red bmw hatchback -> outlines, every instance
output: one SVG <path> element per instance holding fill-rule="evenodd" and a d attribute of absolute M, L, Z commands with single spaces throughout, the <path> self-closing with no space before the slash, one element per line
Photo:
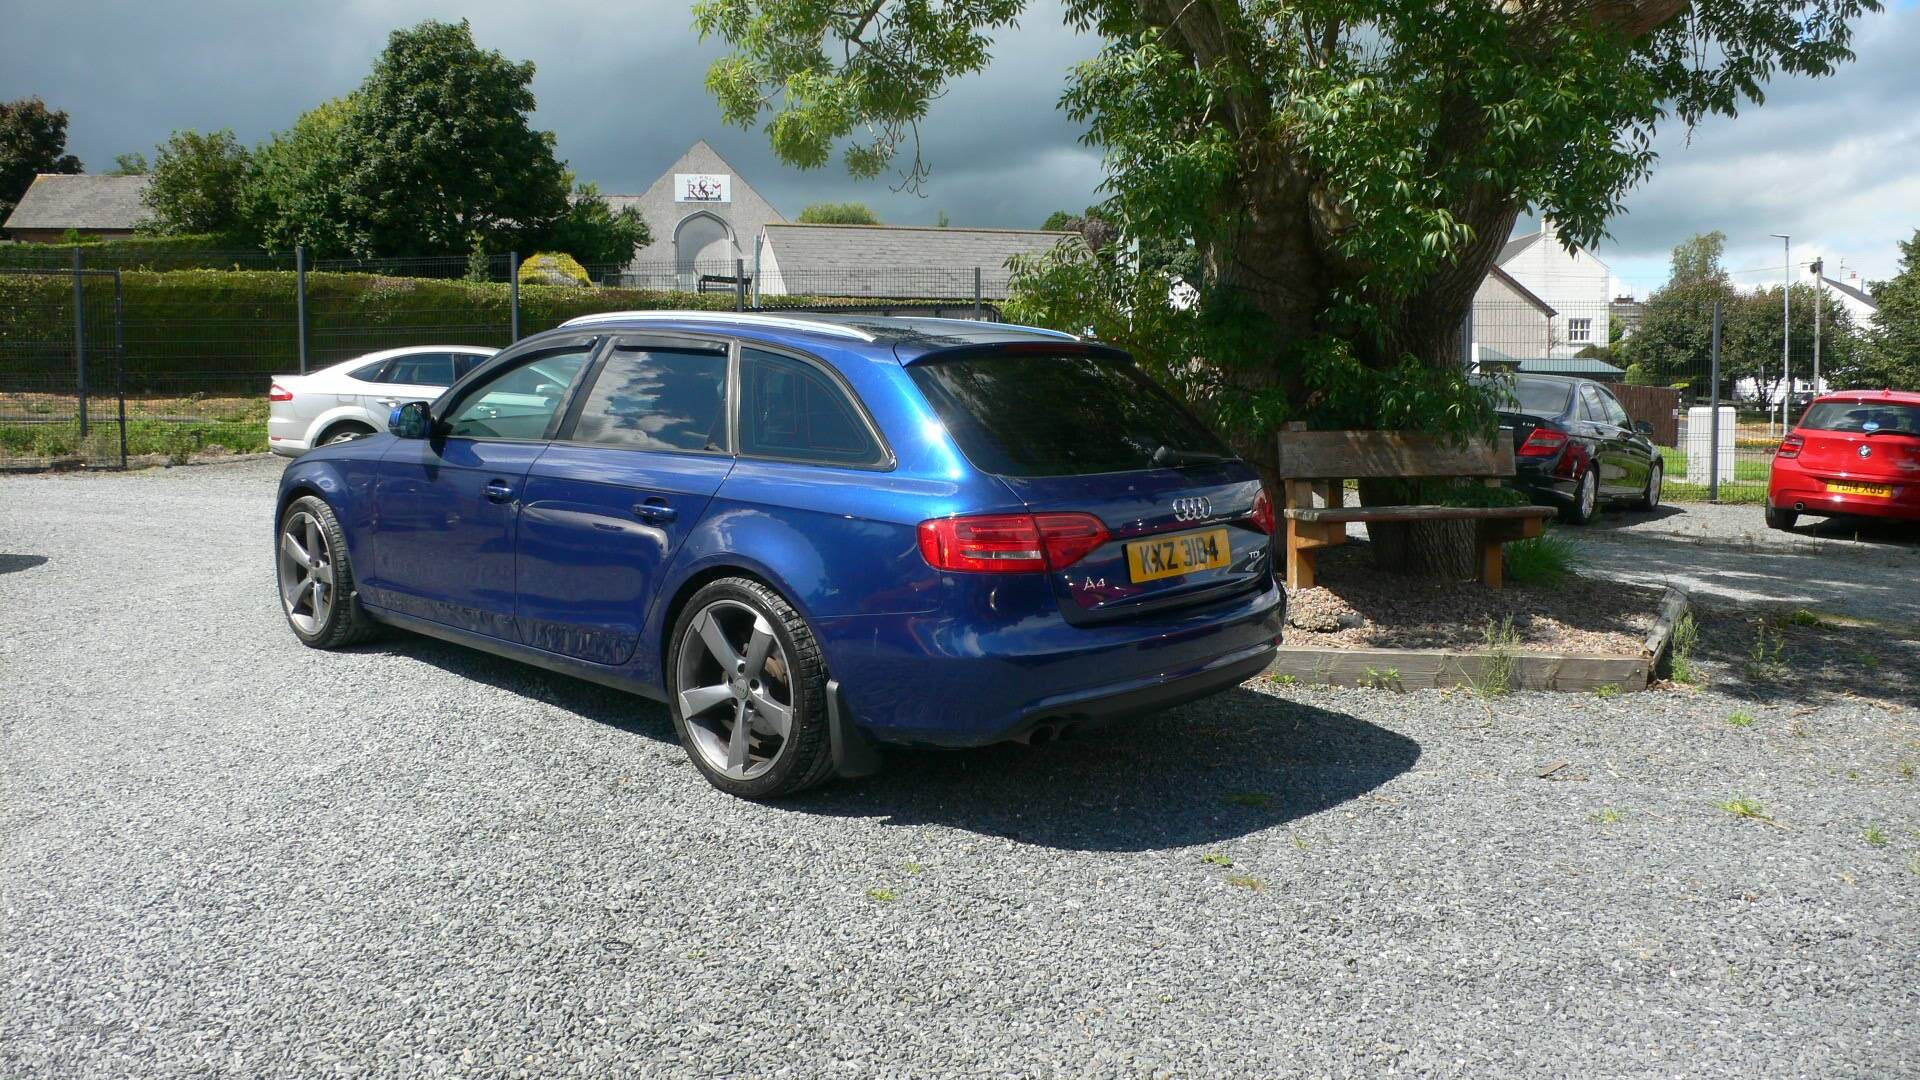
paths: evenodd
<path fill-rule="evenodd" d="M 1920 521 L 1920 393 L 1885 391 L 1840 391 L 1816 399 L 1778 449 L 1772 464 L 1765 517 L 1769 527 L 1791 529 L 1800 514 L 1869 516 Z"/>

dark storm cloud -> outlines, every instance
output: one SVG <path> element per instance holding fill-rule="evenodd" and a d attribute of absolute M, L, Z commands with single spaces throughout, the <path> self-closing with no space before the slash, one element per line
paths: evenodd
<path fill-rule="evenodd" d="M 989 73 L 959 81 L 933 109 L 924 150 L 934 172 L 924 198 L 890 191 L 891 179 L 853 181 L 837 165 L 805 173 L 776 163 L 761 132 L 725 128 L 702 83 L 721 47 L 695 41 L 685 0 L 624 3 L 508 0 L 299 3 L 220 0 L 110 4 L 95 0 L 15 5 L 0 43 L 0 100 L 35 93 L 72 115 L 71 146 L 93 169 L 105 169 L 117 152 L 150 149 L 172 129 L 231 127 L 247 143 L 287 126 L 299 112 L 356 86 L 391 29 L 427 18 L 469 18 L 482 45 L 537 64 L 538 123 L 557 132 L 560 151 L 579 175 L 615 192 L 643 189 L 693 139 L 705 137 L 786 214 L 816 200 L 865 200 L 890 222 L 931 222 L 943 209 L 955 224 L 1033 225 L 1054 209 L 1084 207 L 1100 177 L 1098 156 L 1077 143 L 1079 129 L 1055 109 L 1069 64 L 1092 53 L 1096 43 L 1062 29 L 1057 1 L 1038 5 L 997 43 Z M 1844 256 L 1872 277 L 1891 271 L 1894 241 L 1920 224 L 1920 21 L 1920 10 L 1911 1 L 1865 21 L 1859 35 L 1860 60 L 1829 80 L 1777 80 L 1766 104 L 1731 122 L 1713 119 L 1691 134 L 1671 125 L 1658 140 L 1663 157 L 1652 180 L 1631 195 L 1602 252 L 1621 278 L 1644 287 L 1664 277 L 1666 251 L 1690 233 L 1718 228 L 1730 236 L 1729 264 L 1738 270 L 1779 258 L 1771 232 L 1794 232 L 1797 251 Z"/>

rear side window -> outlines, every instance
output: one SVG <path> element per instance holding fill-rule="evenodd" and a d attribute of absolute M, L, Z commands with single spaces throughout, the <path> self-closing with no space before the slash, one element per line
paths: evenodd
<path fill-rule="evenodd" d="M 1805 429 L 1867 434 L 1881 431 L 1920 436 L 1920 406 L 1895 403 L 1865 403 L 1829 401 L 1812 404 L 1798 425 Z"/>
<path fill-rule="evenodd" d="M 572 440 L 613 447 L 658 451 L 722 451 L 726 449 L 725 406 L 728 360 L 726 352 L 622 344 L 610 357 L 596 378 L 580 410 Z"/>
<path fill-rule="evenodd" d="M 455 380 L 463 378 L 482 363 L 491 358 L 492 354 L 470 353 L 452 353 Z"/>
<path fill-rule="evenodd" d="M 741 450 L 743 454 L 832 465 L 862 466 L 882 464 L 884 454 L 850 399 L 832 379 L 809 364 L 790 357 L 743 348 L 741 360 L 742 392 Z"/>
<path fill-rule="evenodd" d="M 1072 353 L 1019 352 L 927 361 L 910 366 L 912 377 L 971 462 L 985 472 L 1013 476 L 1081 475 L 1196 464 L 1232 456 L 1214 435 L 1133 364 L 1122 359 Z"/>
<path fill-rule="evenodd" d="M 397 357 L 388 362 L 388 366 L 381 379 L 382 382 L 407 385 L 450 386 L 455 378 L 453 358 L 448 353 L 418 353 Z"/>

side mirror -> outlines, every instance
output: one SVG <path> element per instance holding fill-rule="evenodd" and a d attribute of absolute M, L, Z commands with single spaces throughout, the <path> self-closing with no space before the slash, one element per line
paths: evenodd
<path fill-rule="evenodd" d="M 1644 435 L 1652 435 L 1654 432 L 1654 427 L 1649 421 L 1641 420 L 1633 422 L 1633 430 L 1638 433 Z"/>
<path fill-rule="evenodd" d="M 410 439 L 428 438 L 433 428 L 428 403 L 424 401 L 412 401 L 397 406 L 391 411 L 388 421 L 389 431 L 396 437 Z"/>

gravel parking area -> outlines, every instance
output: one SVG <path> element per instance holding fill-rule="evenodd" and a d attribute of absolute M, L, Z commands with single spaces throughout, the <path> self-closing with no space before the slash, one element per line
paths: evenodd
<path fill-rule="evenodd" d="M 269 558 L 274 462 L 115 475 L 0 478 L 0 657 L 5 790 L 0 803 L 0 1075 L 11 1077 L 654 1074 L 836 1076 L 1891 1076 L 1920 1074 L 1920 696 L 1920 645 L 1872 629 L 1782 624 L 1778 651 L 1754 661 L 1748 609 L 1706 610 L 1704 686 L 1618 696 L 1314 690 L 1258 683 L 1182 710 L 1056 747 L 896 753 L 886 774 L 771 807 L 720 796 L 685 761 L 661 707 L 412 636 L 329 655 L 299 647 L 278 613 Z"/>

